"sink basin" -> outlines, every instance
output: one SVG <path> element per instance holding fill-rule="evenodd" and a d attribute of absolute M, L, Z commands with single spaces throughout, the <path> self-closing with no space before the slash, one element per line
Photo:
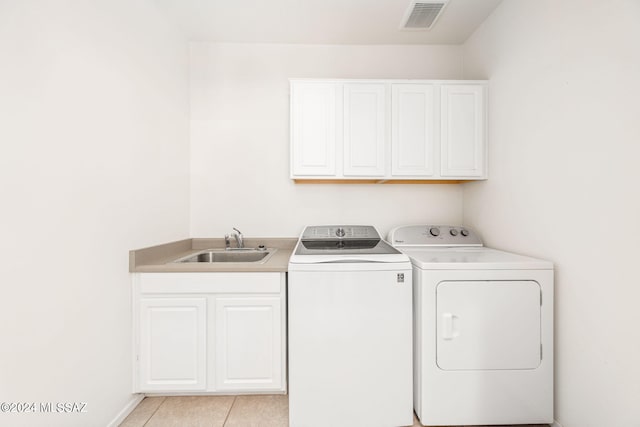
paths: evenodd
<path fill-rule="evenodd" d="M 246 262 L 264 263 L 272 256 L 276 249 L 259 250 L 255 249 L 235 250 L 229 251 L 222 249 L 207 249 L 177 260 L 173 262 L 180 263 L 223 263 Z"/>

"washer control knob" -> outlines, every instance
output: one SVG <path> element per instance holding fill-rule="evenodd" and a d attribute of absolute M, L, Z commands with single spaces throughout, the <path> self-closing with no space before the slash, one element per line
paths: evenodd
<path fill-rule="evenodd" d="M 345 236 L 345 232 L 344 228 L 340 227 L 336 229 L 336 235 L 339 237 L 343 237 Z"/>
<path fill-rule="evenodd" d="M 439 228 L 435 227 L 431 227 L 429 231 L 431 235 L 435 237 L 439 236 L 440 232 Z"/>
<path fill-rule="evenodd" d="M 465 229 L 461 229 L 460 234 L 461 232 L 461 235 L 465 237 L 469 236 L 469 231 Z"/>
<path fill-rule="evenodd" d="M 450 229 L 450 235 L 455 237 L 456 236 L 458 235 L 458 231 L 459 230 L 451 228 L 453 229 Z"/>

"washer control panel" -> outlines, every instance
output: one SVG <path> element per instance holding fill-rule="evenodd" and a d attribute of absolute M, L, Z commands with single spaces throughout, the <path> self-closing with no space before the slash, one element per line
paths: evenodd
<path fill-rule="evenodd" d="M 296 254 L 309 254 L 309 251 L 337 251 L 341 253 L 345 251 L 364 251 L 371 254 L 384 253 L 397 253 L 398 251 L 382 240 L 378 232 L 373 226 L 349 225 L 340 225 L 338 226 L 310 226 L 306 227 L 301 236 Z"/>
<path fill-rule="evenodd" d="M 340 225 L 336 226 L 307 226 L 300 238 L 305 241 L 310 240 L 330 240 L 338 238 L 347 240 L 360 239 L 380 239 L 380 236 L 377 231 L 373 226 L 367 226 L 357 225 L 353 226 L 349 225 Z"/>
<path fill-rule="evenodd" d="M 436 225 L 412 225 L 410 226 L 403 226 L 395 228 L 389 232 L 388 241 L 394 246 L 484 246 L 478 234 L 468 227 L 462 226 Z"/>

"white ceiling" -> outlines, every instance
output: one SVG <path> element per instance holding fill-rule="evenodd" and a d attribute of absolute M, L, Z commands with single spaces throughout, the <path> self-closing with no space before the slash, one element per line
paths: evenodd
<path fill-rule="evenodd" d="M 499 4 L 502 0 L 450 0 L 442 15 L 430 31 L 401 31 L 399 27 L 411 0 L 155 0 L 159 7 L 184 30 L 190 40 L 226 42 L 326 44 L 462 44 Z"/>

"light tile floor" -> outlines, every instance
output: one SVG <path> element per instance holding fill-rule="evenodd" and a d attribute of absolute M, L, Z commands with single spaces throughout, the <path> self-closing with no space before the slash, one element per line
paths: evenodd
<path fill-rule="evenodd" d="M 146 397 L 124 421 L 119 427 L 247 427 L 288 427 L 288 397 L 284 395 L 244 395 L 240 396 L 191 396 L 169 397 Z"/>
<path fill-rule="evenodd" d="M 244 395 L 240 396 L 191 396 L 169 397 L 146 397 L 124 421 L 119 427 L 288 427 L 288 397 L 284 395 Z M 546 427 L 546 425 L 532 425 L 526 426 L 520 425 L 511 427 Z M 421 426 L 414 415 L 414 423 L 412 427 Z"/>

